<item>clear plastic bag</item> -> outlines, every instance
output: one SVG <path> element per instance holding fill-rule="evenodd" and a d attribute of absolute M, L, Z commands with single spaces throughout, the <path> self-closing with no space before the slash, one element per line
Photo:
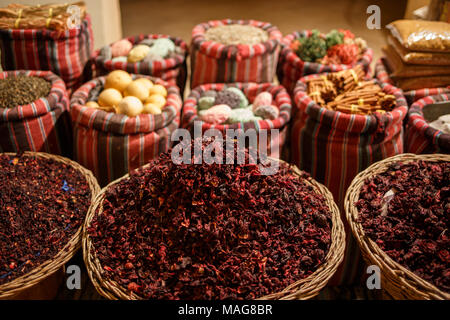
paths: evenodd
<path fill-rule="evenodd" d="M 445 22 L 433 21 L 411 20 L 397 20 L 388 25 L 387 26 L 393 36 L 401 43 L 403 47 L 412 51 L 441 52 L 450 52 L 450 24 Z"/>

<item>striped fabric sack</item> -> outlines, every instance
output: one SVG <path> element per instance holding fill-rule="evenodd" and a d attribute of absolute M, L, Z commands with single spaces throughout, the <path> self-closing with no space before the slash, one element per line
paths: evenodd
<path fill-rule="evenodd" d="M 280 48 L 279 45 L 282 35 L 278 28 L 268 23 L 251 20 L 232 20 L 227 19 L 211 21 L 197 25 L 192 31 L 191 54 L 191 88 L 194 88 L 201 84 L 216 83 L 251 82 L 261 83 L 273 81 L 275 75 L 277 62 Z M 269 40 L 263 43 L 252 45 L 227 45 L 211 41 L 205 40 L 205 32 L 210 28 L 230 24 L 251 25 L 262 29 L 268 32 Z"/>
<path fill-rule="evenodd" d="M 88 82 L 79 88 L 71 97 L 70 106 L 74 140 L 74 159 L 85 167 L 92 171 L 102 186 L 122 176 L 130 171 L 143 165 L 163 152 L 167 152 L 171 145 L 170 136 L 179 126 L 181 107 L 182 103 L 178 87 L 156 78 L 149 77 L 154 83 L 164 85 L 168 91 L 167 102 L 162 113 L 158 115 L 142 114 L 136 117 L 128 117 L 124 115 L 107 112 L 85 106 L 86 102 L 93 98 L 93 92 L 99 92 L 103 87 L 106 77 L 99 77 Z M 135 79 L 143 76 L 131 75 Z"/>
<path fill-rule="evenodd" d="M 334 72 L 352 68 L 355 65 L 328 65 L 312 62 L 306 62 L 300 59 L 290 46 L 293 41 L 299 37 L 304 36 L 308 37 L 312 34 L 312 30 L 306 30 L 302 31 L 296 31 L 286 36 L 282 39 L 281 46 L 282 47 L 277 68 L 277 75 L 280 82 L 288 91 L 288 92 L 292 94 L 298 80 L 302 77 L 307 75 L 328 72 Z M 373 57 L 373 49 L 367 48 L 361 58 L 355 63 L 362 65 L 366 73 L 368 74 Z"/>
<path fill-rule="evenodd" d="M 45 79 L 51 83 L 51 89 L 48 96 L 39 99 L 27 105 L 18 106 L 14 108 L 5 108 L 0 105 L 0 153 L 5 152 L 33 151 L 38 152 L 45 152 L 70 157 L 72 150 L 72 141 L 70 125 L 70 118 L 68 110 L 69 106 L 69 100 L 64 83 L 61 78 L 48 71 L 7 71 L 0 74 L 0 79 L 4 79 L 11 76 L 23 75 L 40 77 Z"/>
<path fill-rule="evenodd" d="M 428 96 L 432 96 L 446 93 L 450 93 L 450 85 L 445 88 L 427 88 L 416 90 L 412 90 L 404 92 L 404 95 L 407 101 L 409 106 L 410 106 L 416 101 Z M 387 71 L 386 65 L 382 57 L 376 63 L 375 68 L 375 72 L 374 77 L 378 79 L 381 82 L 386 83 L 393 84 L 393 82 L 389 75 Z"/>
<path fill-rule="evenodd" d="M 180 88 L 180 92 L 184 92 L 187 75 L 187 69 L 186 60 L 188 53 L 188 49 L 187 45 L 182 39 L 165 35 L 153 34 L 141 35 L 126 38 L 135 45 L 145 39 L 170 38 L 178 48 L 179 47 L 181 52 L 170 58 L 159 61 L 130 63 L 117 61 L 113 63 L 112 60 L 108 60 L 99 55 L 100 50 L 97 50 L 94 55 L 95 71 L 95 76 L 102 76 L 107 74 L 111 71 L 119 69 L 130 73 L 146 75 L 160 78 L 172 85 L 176 85 Z"/>
<path fill-rule="evenodd" d="M 93 35 L 90 18 L 87 14 L 79 28 L 75 28 L 62 32 L 44 29 L 43 30 L 25 29 L 16 29 L 0 30 L 0 36 L 1 62 L 4 70 L 49 70 L 58 75 L 63 79 L 69 92 L 71 92 L 81 85 L 85 80 L 85 66 L 93 52 Z"/>
<path fill-rule="evenodd" d="M 182 123 L 182 127 L 193 131 L 195 121 L 201 121 L 202 132 L 204 132 L 209 129 L 216 129 L 220 131 L 225 138 L 226 129 L 242 129 L 244 132 L 249 129 L 255 129 L 257 133 L 262 129 L 269 130 L 267 139 L 268 147 L 268 154 L 273 157 L 279 158 L 285 142 L 287 134 L 289 121 L 291 117 L 291 111 L 292 107 L 291 100 L 287 92 L 282 86 L 269 83 L 258 84 L 256 83 L 240 83 L 222 84 L 209 84 L 201 85 L 192 90 L 189 96 L 185 101 L 183 106 Z M 263 91 L 268 92 L 272 95 L 274 103 L 279 109 L 279 117 L 273 120 L 260 120 L 243 123 L 225 124 L 214 125 L 200 120 L 196 108 L 198 100 L 203 92 L 210 90 L 220 91 L 229 87 L 233 87 L 238 88 L 243 91 L 250 103 L 252 103 L 256 96 Z M 270 129 L 280 129 L 278 137 L 270 135 Z"/>
<path fill-rule="evenodd" d="M 407 152 L 411 153 L 420 154 L 441 153 L 450 154 L 450 134 L 447 134 L 442 131 L 435 129 L 429 125 L 424 116 L 424 110 L 428 105 L 441 102 L 450 102 L 450 93 L 430 96 L 420 99 L 413 103 L 408 112 L 408 119 L 406 127 L 405 148 Z"/>
<path fill-rule="evenodd" d="M 373 163 L 383 159 L 403 152 L 403 120 L 407 113 L 407 105 L 400 89 L 388 84 L 381 84 L 384 92 L 395 95 L 398 106 L 390 113 L 371 115 L 352 115 L 325 109 L 316 104 L 306 93 L 307 86 L 305 82 L 312 78 L 322 76 L 318 74 L 304 77 L 299 80 L 294 91 L 294 99 L 297 110 L 291 130 L 291 161 L 301 169 L 311 174 L 313 178 L 324 184 L 332 193 L 343 214 L 345 192 L 356 175 Z M 353 239 L 348 225 L 346 225 L 347 235 L 347 245 L 345 258 L 343 263 L 339 268 L 334 280 L 341 284 L 349 284 L 355 281 L 362 264 L 356 242 Z M 341 217 L 345 222 L 345 215 Z"/>

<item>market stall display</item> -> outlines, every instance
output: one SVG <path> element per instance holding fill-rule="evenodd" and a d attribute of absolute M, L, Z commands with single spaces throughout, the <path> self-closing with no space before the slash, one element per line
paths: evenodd
<path fill-rule="evenodd" d="M 131 170 L 140 167 L 159 154 L 168 150 L 172 143 L 170 137 L 172 133 L 179 126 L 182 103 L 178 87 L 170 84 L 160 79 L 146 76 L 130 74 L 117 69 L 105 77 L 96 78 L 88 82 L 78 89 L 72 96 L 70 105 L 74 142 L 74 159 L 93 172 L 102 186 L 122 176 Z M 145 92 L 140 98 L 133 96 Z M 134 94 L 123 97 L 121 91 L 123 95 Z M 136 79 L 147 79 L 148 81 Z M 136 92 L 127 92 L 132 90 Z"/>
<path fill-rule="evenodd" d="M 153 34 L 149 34 L 125 38 L 103 47 L 94 54 L 95 72 L 96 76 L 103 76 L 114 70 L 123 70 L 132 73 L 152 76 L 160 78 L 172 85 L 177 85 L 180 89 L 180 93 L 184 92 L 187 74 L 186 60 L 188 55 L 188 49 L 187 45 L 182 39 L 165 35 Z"/>
<path fill-rule="evenodd" d="M 61 78 L 48 71 L 7 71 L 0 74 L 0 150 L 4 152 L 35 151 L 51 153 L 70 157 L 72 153 L 72 139 L 70 127 L 70 117 L 68 111 L 69 101 L 65 85 Z"/>
<path fill-rule="evenodd" d="M 352 68 L 356 65 L 361 65 L 365 73 L 367 73 L 372 60 L 373 52 L 367 45 L 365 40 L 357 37 L 348 30 L 339 29 L 330 31 L 328 34 L 323 34 L 316 30 L 296 31 L 284 37 L 281 43 L 282 47 L 277 68 L 277 75 L 280 82 L 290 93 L 293 93 L 296 83 L 301 77 L 312 74 L 327 72 L 334 72 Z"/>
<path fill-rule="evenodd" d="M 279 158 L 285 142 L 287 133 L 287 128 L 291 115 L 291 100 L 285 89 L 281 86 L 269 83 L 232 83 L 228 84 L 206 84 L 193 89 L 183 104 L 182 127 L 193 131 L 195 122 L 200 121 L 203 132 L 209 129 L 218 129 L 224 137 L 227 129 L 241 129 L 245 131 L 253 129 L 258 133 L 262 130 L 267 130 L 268 154 L 275 158 Z M 270 133 L 271 129 L 279 130 L 278 138 Z"/>
<path fill-rule="evenodd" d="M 72 4 L 80 7 L 80 25 L 69 28 L 67 21 L 67 7 L 71 4 L 57 5 L 25 6 L 21 5 L 13 5 L 0 9 L 0 38 L 1 62 L 3 70 L 49 70 L 58 75 L 63 79 L 69 92 L 77 88 L 85 81 L 87 76 L 85 67 L 93 52 L 93 35 L 90 18 L 86 11 L 83 1 Z"/>
<path fill-rule="evenodd" d="M 405 146 L 406 152 L 418 154 L 429 153 L 441 153 L 450 154 L 450 115 L 450 93 L 440 95 L 428 96 L 417 101 L 412 104 L 408 112 L 408 117 L 406 125 Z"/>
<path fill-rule="evenodd" d="M 327 299 L 328 289 L 360 286 L 364 263 L 380 267 L 383 296 L 396 299 L 450 299 L 449 211 L 450 139 L 450 24 L 441 21 L 399 20 L 390 23 L 382 58 L 375 63 L 374 79 L 370 76 L 373 51 L 363 38 L 346 29 L 296 31 L 284 36 L 273 24 L 254 20 L 211 20 L 194 26 L 190 46 L 178 37 L 153 33 L 121 38 L 94 51 L 93 30 L 85 2 L 32 5 L 12 4 L 0 9 L 0 299 L 52 299 L 60 289 L 68 263 L 82 244 L 89 285 L 106 299 L 233 300 L 260 299 Z M 190 92 L 182 103 L 190 64 Z M 450 7 L 441 7 L 444 16 Z"/>
<path fill-rule="evenodd" d="M 252 20 L 237 20 L 226 19 L 209 21 L 198 25 L 192 30 L 191 53 L 191 89 L 203 84 L 214 83 L 253 82 L 259 83 L 272 82 L 275 74 L 279 51 L 279 42 L 282 37 L 281 32 L 274 26 L 268 23 Z"/>
<path fill-rule="evenodd" d="M 346 194 L 345 207 L 347 219 L 357 240 L 367 264 L 379 266 L 381 273 L 381 286 L 396 299 L 450 299 L 449 267 L 448 250 L 450 241 L 446 231 L 449 227 L 448 200 L 450 165 L 450 155 L 435 154 L 429 155 L 402 154 L 377 162 L 359 174 L 352 183 Z"/>
<path fill-rule="evenodd" d="M 76 163 L 66 158 L 45 153 L 26 152 L 21 154 L 9 153 L 0 153 L 0 195 L 0 210 L 4 213 L 0 217 L 0 299 L 10 299 L 24 296 L 25 292 L 32 290 L 37 285 L 45 281 L 64 266 L 80 247 L 81 234 L 85 216 L 92 201 L 100 189 L 92 173 Z"/>
<path fill-rule="evenodd" d="M 237 164 L 236 156 L 233 164 L 224 165 L 203 163 L 194 166 L 173 163 L 170 153 L 164 153 L 156 160 L 105 187 L 91 206 L 86 223 L 83 245 L 85 262 L 91 279 L 99 293 L 109 299 L 256 299 L 306 299 L 315 296 L 326 283 L 342 260 L 344 232 L 337 208 L 328 190 L 297 169 L 281 163 L 278 173 L 263 176 L 257 164 Z M 210 144 L 223 147 L 218 157 L 227 156 L 224 141 L 206 139 L 198 142 L 205 148 Z M 246 150 L 245 158 L 248 163 L 250 155 Z M 193 148 L 195 142 L 191 142 L 188 147 Z"/>

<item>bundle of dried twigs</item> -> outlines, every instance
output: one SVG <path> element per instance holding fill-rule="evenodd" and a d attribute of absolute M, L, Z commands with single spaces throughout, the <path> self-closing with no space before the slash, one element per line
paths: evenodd
<path fill-rule="evenodd" d="M 48 29 L 62 31 L 69 29 L 68 20 L 73 18 L 73 12 L 69 12 L 68 8 L 73 5 L 79 7 L 79 17 L 80 21 L 85 18 L 86 10 L 85 3 L 83 1 L 70 4 L 51 4 L 31 6 L 16 4 L 10 4 L 4 8 L 0 8 L 0 29 Z"/>

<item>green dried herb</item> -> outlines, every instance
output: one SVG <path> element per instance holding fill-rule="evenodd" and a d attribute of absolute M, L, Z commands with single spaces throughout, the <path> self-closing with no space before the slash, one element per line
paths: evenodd
<path fill-rule="evenodd" d="M 325 56 L 327 52 L 327 45 L 326 41 L 320 34 L 319 30 L 313 29 L 311 36 L 299 38 L 300 45 L 298 49 L 297 54 L 303 61 L 310 62 L 314 62 L 319 59 Z"/>
<path fill-rule="evenodd" d="M 335 45 L 344 43 L 344 34 L 341 32 L 335 29 L 333 29 L 325 36 L 325 40 L 326 42 L 327 48 L 330 48 L 334 46 Z"/>

